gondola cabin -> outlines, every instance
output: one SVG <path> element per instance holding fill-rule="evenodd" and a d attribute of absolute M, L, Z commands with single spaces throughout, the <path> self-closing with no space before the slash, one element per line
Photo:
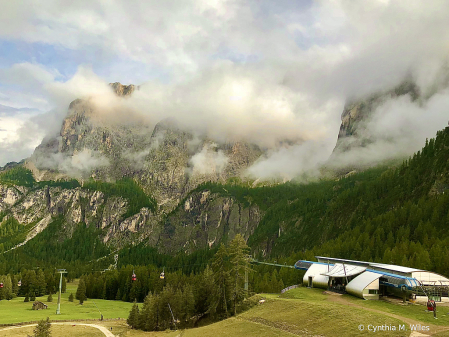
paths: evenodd
<path fill-rule="evenodd" d="M 0 284 L 0 288 L 3 288 L 4 286 L 2 282 Z"/>
<path fill-rule="evenodd" d="M 132 275 L 132 281 L 136 281 L 137 280 L 136 275 L 134 272 Z"/>
<path fill-rule="evenodd" d="M 21 280 L 19 280 L 17 285 L 19 286 L 17 287 L 21 287 L 22 283 Z"/>
<path fill-rule="evenodd" d="M 160 279 L 164 279 L 165 277 L 165 275 L 164 270 L 160 275 Z"/>

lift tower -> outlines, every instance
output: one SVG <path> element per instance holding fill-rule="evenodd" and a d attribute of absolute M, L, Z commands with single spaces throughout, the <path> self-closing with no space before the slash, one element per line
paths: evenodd
<path fill-rule="evenodd" d="M 55 272 L 60 273 L 60 280 L 59 287 L 58 300 L 56 314 L 60 314 L 60 306 L 61 298 L 62 284 L 62 280 L 63 274 L 65 274 L 67 273 L 66 269 L 59 269 Z"/>

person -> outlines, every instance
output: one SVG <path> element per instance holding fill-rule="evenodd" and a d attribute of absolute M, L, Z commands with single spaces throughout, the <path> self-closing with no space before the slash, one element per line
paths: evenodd
<path fill-rule="evenodd" d="M 437 302 L 433 301 L 433 307 L 434 319 L 437 319 L 436 314 L 436 303 Z"/>

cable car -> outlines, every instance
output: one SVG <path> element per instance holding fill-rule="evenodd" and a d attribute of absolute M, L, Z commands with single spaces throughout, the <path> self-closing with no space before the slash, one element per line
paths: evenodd
<path fill-rule="evenodd" d="M 22 284 L 21 280 L 19 280 L 17 285 L 18 285 L 19 288 Z"/>
<path fill-rule="evenodd" d="M 136 281 L 137 277 L 136 279 L 136 273 L 135 275 L 134 270 L 132 276 L 132 281 Z"/>
<path fill-rule="evenodd" d="M 427 305 L 427 310 L 430 311 L 434 311 L 436 307 L 436 304 L 434 300 L 428 300 Z"/>
<path fill-rule="evenodd" d="M 3 282 L 0 282 L 0 288 L 3 288 L 4 287 Z"/>
<path fill-rule="evenodd" d="M 164 268 L 163 271 L 160 275 L 160 279 L 164 279 L 165 277 L 164 269 L 165 270 Z"/>

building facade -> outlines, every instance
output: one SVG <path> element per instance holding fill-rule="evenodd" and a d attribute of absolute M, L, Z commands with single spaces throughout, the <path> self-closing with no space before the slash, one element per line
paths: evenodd
<path fill-rule="evenodd" d="M 391 295 L 409 299 L 420 295 L 430 297 L 438 301 L 444 300 L 449 301 L 448 295 L 449 283 L 449 279 L 441 275 L 428 271 L 395 265 L 351 260 L 317 256 L 317 262 L 301 260 L 296 262 L 295 268 L 306 271 L 303 280 L 304 286 L 322 288 L 337 292 L 346 293 L 365 299 L 377 299 L 381 296 Z"/>

